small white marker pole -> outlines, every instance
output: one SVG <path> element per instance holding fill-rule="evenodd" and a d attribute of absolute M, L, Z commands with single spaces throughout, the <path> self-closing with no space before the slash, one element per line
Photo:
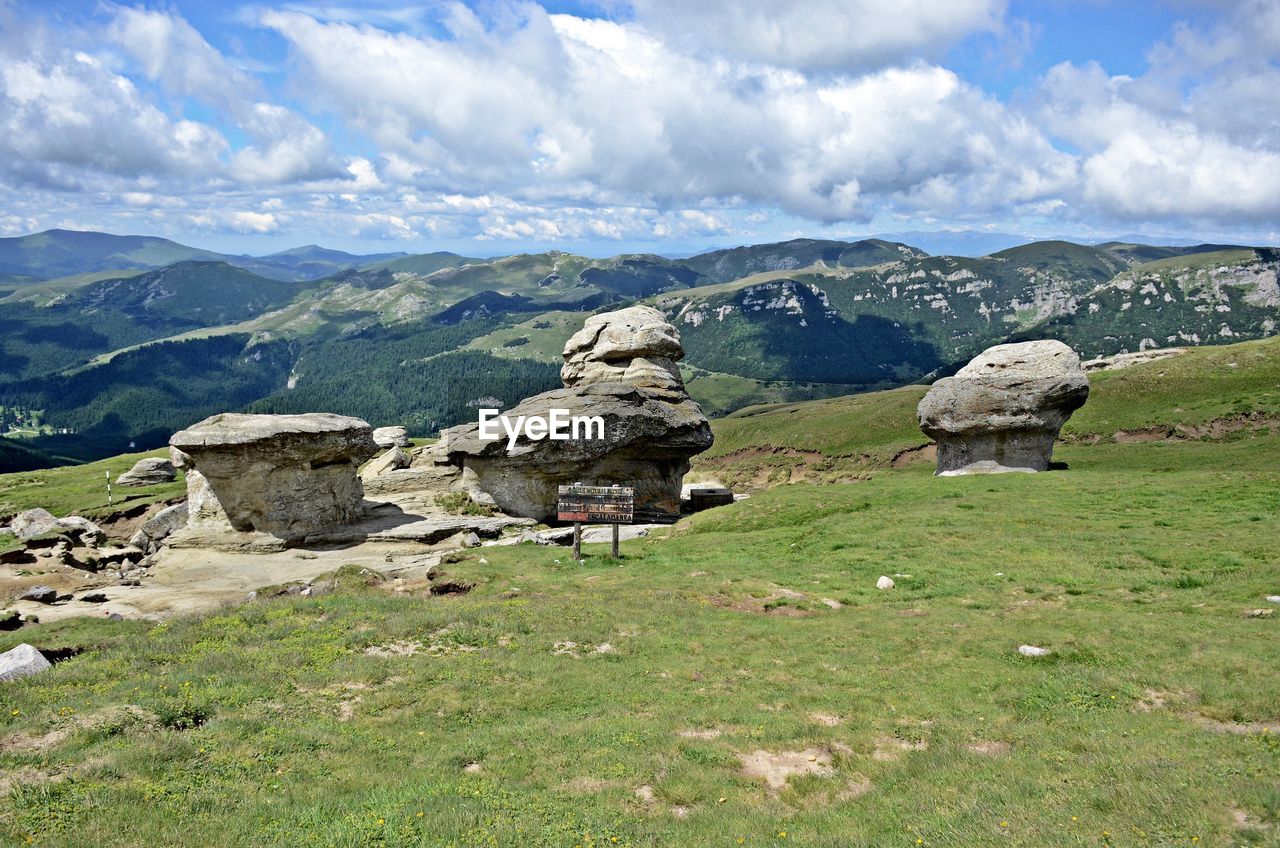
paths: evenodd
<path fill-rule="evenodd" d="M 110 471 L 104 471 L 104 475 L 106 482 L 108 504 L 109 506 L 113 505 L 112 498 L 112 492 L 110 478 Z"/>

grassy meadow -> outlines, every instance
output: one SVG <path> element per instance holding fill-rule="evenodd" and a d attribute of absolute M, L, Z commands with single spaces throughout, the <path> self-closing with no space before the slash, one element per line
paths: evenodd
<path fill-rule="evenodd" d="M 1280 585 L 1280 431 L 1258 427 L 1211 439 L 1134 443 L 1070 441 L 1055 453 L 1069 471 L 935 479 L 929 462 L 893 468 L 886 458 L 913 444 L 915 388 L 869 396 L 748 411 L 717 423 L 716 455 L 750 461 L 766 445 L 859 460 L 866 480 L 780 485 L 623 546 L 619 562 L 594 545 L 580 566 L 560 547 L 473 548 L 442 567 L 449 578 L 474 584 L 470 593 L 432 596 L 425 586 L 350 574 L 335 594 L 268 599 L 169 622 L 75 620 L 0 634 L 0 650 L 24 641 L 77 653 L 42 675 L 0 687 L 0 842 L 56 846 L 216 845 L 425 846 L 1183 846 L 1280 846 L 1280 614 L 1250 617 Z M 1227 369 L 1212 397 L 1183 402 L 1142 375 L 1177 359 L 1099 376 L 1078 434 L 1157 424 L 1175 409 L 1231 414 L 1241 396 L 1265 404 L 1279 382 L 1266 358 Z M 1022 643 L 1051 649 L 1043 659 L 1019 656 Z M 881 574 L 896 580 L 893 590 L 875 589 Z"/>

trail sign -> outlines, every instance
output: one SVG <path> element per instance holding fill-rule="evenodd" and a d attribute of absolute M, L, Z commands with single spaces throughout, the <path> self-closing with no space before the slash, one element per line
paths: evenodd
<path fill-rule="evenodd" d="M 558 520 L 577 523 L 633 524 L 635 498 L 634 487 L 608 486 L 562 485 L 558 487 Z"/>

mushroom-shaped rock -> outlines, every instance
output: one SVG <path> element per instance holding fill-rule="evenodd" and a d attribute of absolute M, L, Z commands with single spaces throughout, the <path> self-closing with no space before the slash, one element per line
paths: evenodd
<path fill-rule="evenodd" d="M 677 331 L 659 310 L 645 306 L 635 306 L 590 317 L 585 322 L 583 328 L 570 338 L 563 351 L 564 365 L 560 373 L 565 387 L 571 388 L 601 383 L 627 383 L 632 385 L 684 393 L 683 382 L 676 364 L 684 353 Z"/>
<path fill-rule="evenodd" d="M 405 427 L 397 425 L 377 428 L 373 432 L 373 439 L 377 446 L 384 449 L 408 447 L 412 444 Z"/>
<path fill-rule="evenodd" d="M 1049 467 L 1054 442 L 1064 422 L 1086 401 L 1090 387 L 1077 354 L 1068 346 L 1054 339 L 990 347 L 953 376 L 936 381 L 919 404 L 917 412 L 922 431 L 937 442 L 937 473 L 943 476 L 1014 471 L 1044 471 Z"/>
<path fill-rule="evenodd" d="M 530 397 L 503 413 L 509 421 L 536 418 L 552 421 L 595 420 L 604 425 L 583 426 L 576 436 L 570 425 L 567 439 L 531 438 L 524 432 L 511 446 L 506 438 L 485 440 L 477 422 L 443 430 L 440 441 L 422 456 L 437 466 L 451 466 L 461 473 L 454 486 L 495 504 L 507 514 L 543 520 L 555 519 L 559 484 L 621 485 L 634 487 L 636 520 L 672 520 L 680 511 L 682 481 L 691 457 L 711 447 L 714 436 L 699 406 L 686 394 L 676 363 L 684 354 L 676 331 L 658 310 L 648 307 L 633 307 L 591 317 L 565 347 L 562 377 L 566 387 Z"/>
<path fill-rule="evenodd" d="M 131 487 L 141 487 L 161 484 L 174 481 L 176 477 L 176 470 L 172 462 L 168 459 L 160 457 L 149 457 L 140 460 L 128 471 L 116 478 L 115 483 L 120 486 Z"/>
<path fill-rule="evenodd" d="M 222 413 L 173 435 L 170 442 L 179 465 L 186 468 L 188 495 L 188 528 L 263 532 L 285 539 L 294 539 L 353 522 L 362 516 L 363 489 L 358 476 L 358 466 L 377 452 L 370 425 L 360 419 L 324 413 L 281 415 Z"/>

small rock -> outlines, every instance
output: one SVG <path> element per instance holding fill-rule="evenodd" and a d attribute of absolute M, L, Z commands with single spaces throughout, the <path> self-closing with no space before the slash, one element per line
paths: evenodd
<path fill-rule="evenodd" d="M 885 590 L 894 588 L 895 584 L 894 580 L 888 576 L 882 575 L 877 581 L 876 585 L 878 589 Z"/>
<path fill-rule="evenodd" d="M 463 536 L 461 543 L 464 548 L 472 548 L 480 546 L 481 542 L 480 537 L 474 532 L 469 532 Z"/>
<path fill-rule="evenodd" d="M 107 616 L 108 620 L 115 621 L 123 621 L 124 617 L 118 613 L 109 613 Z"/>
<path fill-rule="evenodd" d="M 18 539 L 23 540 L 55 530 L 58 522 L 55 516 L 46 510 L 37 507 L 20 513 L 11 520 L 10 530 Z"/>
<path fill-rule="evenodd" d="M 80 596 L 79 601 L 87 603 L 103 603 L 109 600 L 107 596 L 103 593 L 90 593 Z"/>
<path fill-rule="evenodd" d="M 1272 616 L 1274 611 L 1269 608 L 1262 608 L 1260 609 L 1254 609 L 1246 612 L 1246 617 L 1251 618 L 1263 618 Z"/>
<path fill-rule="evenodd" d="M 1024 656 L 1031 657 L 1041 657 L 1048 656 L 1051 652 L 1050 650 L 1040 647 L 1025 644 L 1018 647 L 1018 653 Z"/>
<path fill-rule="evenodd" d="M 258 594 L 256 590 L 247 593 L 246 597 L 246 601 L 252 602 L 257 600 Z"/>
<path fill-rule="evenodd" d="M 0 681 L 9 681 L 36 674 L 52 667 L 50 662 L 33 646 L 23 643 L 0 655 Z"/>
<path fill-rule="evenodd" d="M 43 585 L 37 585 L 29 588 L 17 596 L 17 600 L 25 600 L 48 604 L 54 603 L 57 597 L 57 592 L 53 588 Z"/>
<path fill-rule="evenodd" d="M 480 557 L 478 561 L 479 564 L 487 565 L 490 562 L 484 557 Z"/>
<path fill-rule="evenodd" d="M 1276 604 L 1280 604 L 1280 595 L 1269 595 L 1265 597 L 1269 603 Z"/>

